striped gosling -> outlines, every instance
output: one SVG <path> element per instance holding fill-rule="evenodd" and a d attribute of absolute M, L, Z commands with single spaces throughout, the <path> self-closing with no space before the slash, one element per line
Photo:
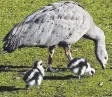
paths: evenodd
<path fill-rule="evenodd" d="M 24 80 L 26 84 L 26 88 L 27 90 L 30 86 L 39 85 L 40 85 L 43 79 L 44 75 L 44 69 L 42 65 L 42 61 L 40 60 L 38 61 L 37 61 L 33 64 L 33 68 L 27 71 L 24 76 L 23 80 Z"/>
<path fill-rule="evenodd" d="M 95 70 L 93 67 L 92 69 L 89 63 L 88 63 L 86 59 L 82 58 L 75 58 L 69 62 L 68 67 L 72 73 L 73 72 L 75 74 L 79 74 L 79 79 L 83 76 L 86 71 L 89 75 L 91 75 L 95 74 Z"/>

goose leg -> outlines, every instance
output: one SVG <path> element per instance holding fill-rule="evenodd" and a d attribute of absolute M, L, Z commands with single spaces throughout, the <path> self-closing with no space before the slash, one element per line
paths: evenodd
<path fill-rule="evenodd" d="M 56 46 L 54 45 L 55 46 L 50 46 L 48 50 L 49 51 L 48 62 L 47 72 L 54 72 L 54 70 L 52 68 L 52 58 L 55 50 L 54 50 Z"/>
<path fill-rule="evenodd" d="M 73 58 L 70 50 L 71 46 L 71 45 L 66 46 L 68 47 L 64 47 L 65 53 L 65 54 L 69 60 L 72 60 Z"/>

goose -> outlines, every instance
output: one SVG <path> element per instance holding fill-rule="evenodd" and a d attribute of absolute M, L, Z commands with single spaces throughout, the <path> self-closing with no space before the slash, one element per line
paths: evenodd
<path fill-rule="evenodd" d="M 71 53 L 70 50 L 72 44 L 75 43 L 83 37 L 94 41 L 95 43 L 95 53 L 96 57 L 101 65 L 102 69 L 104 69 L 107 63 L 108 59 L 108 54 L 106 50 L 105 37 L 104 31 L 99 28 L 95 23 L 93 20 L 92 16 L 79 4 L 77 2 L 69 1 L 63 1 L 59 2 L 55 2 L 45 6 L 28 16 L 23 19 L 24 20 L 14 26 L 4 38 L 3 41 L 3 50 L 9 53 L 11 53 L 17 49 L 18 48 L 31 47 L 35 47 L 48 48 L 48 53 L 49 51 L 47 66 L 47 71 L 54 71 L 52 68 L 52 60 L 54 53 L 55 49 L 57 45 L 63 48 L 65 52 L 65 54 L 69 60 L 72 60 L 73 58 Z"/>

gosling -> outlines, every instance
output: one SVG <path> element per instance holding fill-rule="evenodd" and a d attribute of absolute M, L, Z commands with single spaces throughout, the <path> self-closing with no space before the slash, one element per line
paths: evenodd
<path fill-rule="evenodd" d="M 84 73 L 86 72 L 90 75 L 91 75 L 95 74 L 95 70 L 93 67 L 92 69 L 89 63 L 88 63 L 86 59 L 82 58 L 73 58 L 75 59 L 71 60 L 67 66 L 68 66 L 68 69 L 71 69 L 69 70 L 75 74 L 78 74 L 79 75 L 79 79 L 83 77 Z"/>
<path fill-rule="evenodd" d="M 35 61 L 33 65 L 32 69 L 31 69 L 27 71 L 26 72 L 24 75 L 23 80 L 25 81 L 26 85 L 26 89 L 27 89 L 32 86 L 36 85 L 40 85 L 42 81 L 45 74 L 44 73 L 44 69 L 42 65 L 42 61 L 40 59 L 39 61 Z"/>

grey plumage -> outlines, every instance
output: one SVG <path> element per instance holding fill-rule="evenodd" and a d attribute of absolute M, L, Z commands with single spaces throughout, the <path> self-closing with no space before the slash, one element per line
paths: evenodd
<path fill-rule="evenodd" d="M 105 44 L 105 36 L 103 31 L 98 27 L 97 27 L 93 21 L 93 19 L 87 11 L 77 3 L 70 1 L 71 2 L 66 2 L 62 1 L 62 2 L 53 3 L 46 6 L 37 11 L 32 14 L 28 16 L 21 22 L 14 26 L 10 32 L 8 33 L 4 39 L 4 42 L 3 49 L 8 52 L 11 52 L 20 47 L 30 46 L 47 47 L 51 47 L 55 45 L 59 45 L 65 48 L 66 47 L 68 47 L 70 50 L 70 45 L 73 43 L 77 42 L 81 37 L 86 36 L 93 39 L 94 40 L 96 40 L 99 48 L 98 47 L 97 54 L 98 58 L 103 68 L 104 68 L 106 63 L 107 63 L 108 57 Z M 69 59 L 72 59 L 71 55 L 69 52 L 68 55 L 67 55 Z M 103 54 L 99 54 L 100 51 L 104 52 Z M 48 64 L 49 66 L 52 64 Z M 65 51 L 67 51 L 66 48 Z M 106 59 L 104 58 L 105 56 L 106 58 Z"/>
<path fill-rule="evenodd" d="M 70 38 L 74 36 L 74 34 L 78 36 L 82 37 L 83 33 L 81 36 L 82 31 L 81 33 L 82 29 L 84 34 L 86 32 L 83 30 L 89 30 L 89 27 L 86 27 L 87 25 L 88 24 L 84 25 L 86 21 L 83 21 L 84 17 L 86 17 L 86 13 L 85 15 L 80 12 L 83 15 L 81 15 L 77 12 L 82 9 L 81 7 L 77 5 L 77 3 L 70 2 L 68 3 L 60 2 L 62 3 L 55 3 L 48 6 L 46 6 L 38 11 L 30 15 L 24 19 L 25 20 L 15 26 L 9 33 L 5 38 L 4 41 L 5 42 L 4 49 L 10 52 L 21 46 L 42 46 L 40 45 L 50 46 L 55 45 L 60 43 L 58 42 L 63 42 L 63 41 L 69 44 L 76 41 L 74 40 L 76 39 Z M 87 11 L 83 10 L 81 11 L 85 12 Z"/>

